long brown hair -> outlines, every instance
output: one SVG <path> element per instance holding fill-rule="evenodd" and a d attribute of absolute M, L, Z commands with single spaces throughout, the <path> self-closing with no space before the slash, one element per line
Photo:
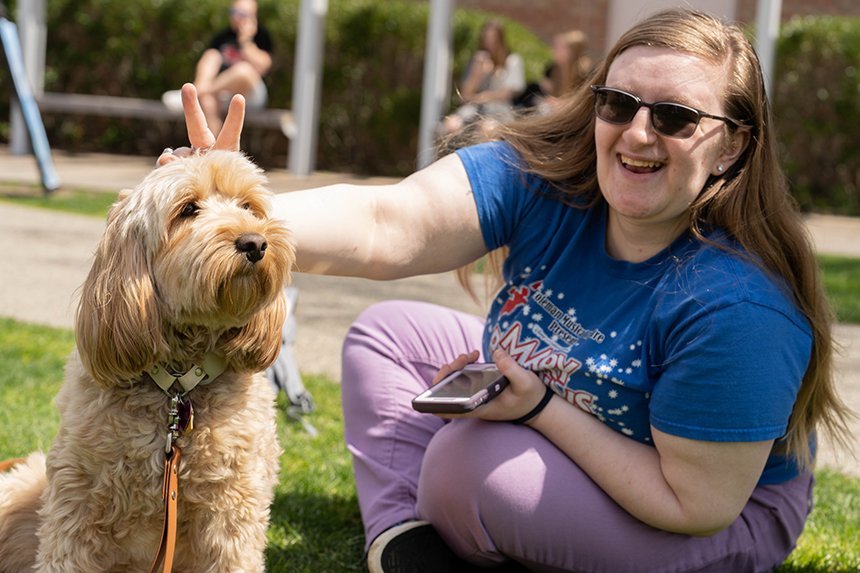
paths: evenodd
<path fill-rule="evenodd" d="M 806 468 L 812 463 L 808 436 L 818 428 L 825 430 L 837 443 L 847 448 L 849 433 L 846 422 L 853 415 L 836 393 L 833 366 L 832 313 L 824 292 L 813 247 L 778 162 L 772 129 L 770 111 L 758 57 L 740 29 L 701 12 L 685 9 L 671 9 L 657 13 L 636 25 L 622 36 L 586 82 L 566 98 L 560 108 L 546 116 L 531 116 L 503 127 L 497 134 L 521 154 L 531 172 L 548 179 L 563 197 L 574 198 L 591 206 L 602 200 L 597 182 L 596 165 L 594 101 L 589 84 L 604 84 L 609 68 L 617 56 L 630 47 L 643 45 L 664 47 L 691 54 L 730 69 L 724 100 L 726 115 L 744 121 L 751 131 L 751 141 L 738 160 L 720 177 L 712 177 L 690 208 L 690 232 L 701 241 L 708 230 L 719 228 L 727 232 L 769 273 L 786 282 L 795 303 L 809 321 L 813 336 L 812 354 L 793 409 L 783 448 Z M 490 267 L 499 268 L 498 256 L 493 256 Z"/>
<path fill-rule="evenodd" d="M 479 36 L 479 44 L 478 49 L 485 51 L 491 56 L 496 69 L 503 68 L 510 53 L 510 49 L 507 44 L 504 28 L 499 20 L 488 20 L 482 27 Z M 486 40 L 489 34 L 496 35 L 496 45 L 488 44 Z"/>

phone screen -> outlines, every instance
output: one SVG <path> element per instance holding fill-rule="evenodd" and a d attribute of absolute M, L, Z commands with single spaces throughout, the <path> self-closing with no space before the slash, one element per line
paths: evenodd
<path fill-rule="evenodd" d="M 456 376 L 446 383 L 443 381 L 439 383 L 437 388 L 432 389 L 432 395 L 439 398 L 452 397 L 470 397 L 485 388 L 500 377 L 498 370 L 464 370 L 459 372 Z"/>

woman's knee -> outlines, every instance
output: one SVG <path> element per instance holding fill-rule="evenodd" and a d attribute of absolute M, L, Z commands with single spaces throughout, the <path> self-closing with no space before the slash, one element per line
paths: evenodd
<path fill-rule="evenodd" d="M 540 502 L 545 483 L 546 469 L 534 447 L 535 440 L 543 439 L 530 429 L 519 426 L 476 420 L 457 420 L 443 427 L 432 439 L 425 454 L 418 489 L 418 514 L 433 523 L 457 553 L 488 563 L 500 560 L 497 548 L 500 540 L 504 543 L 514 534 L 509 530 L 524 518 L 532 516 Z"/>
<path fill-rule="evenodd" d="M 373 304 L 360 313 L 350 326 L 344 339 L 343 350 L 344 359 L 348 359 L 351 350 L 357 346 L 366 347 L 369 343 L 378 348 L 383 345 L 392 351 L 397 348 L 398 341 L 403 335 L 398 325 L 403 314 L 408 311 L 408 304 L 400 301 L 384 301 Z"/>

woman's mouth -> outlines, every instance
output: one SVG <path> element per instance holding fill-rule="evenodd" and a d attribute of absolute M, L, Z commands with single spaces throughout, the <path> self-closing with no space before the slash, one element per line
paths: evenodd
<path fill-rule="evenodd" d="M 664 164 L 659 161 L 652 161 L 635 159 L 619 154 L 619 159 L 623 167 L 627 170 L 637 174 L 652 173 L 661 169 Z"/>

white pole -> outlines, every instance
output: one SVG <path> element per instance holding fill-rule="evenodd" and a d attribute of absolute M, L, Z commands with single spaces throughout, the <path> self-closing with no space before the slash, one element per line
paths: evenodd
<path fill-rule="evenodd" d="M 767 95 L 771 100 L 774 74 L 776 46 L 780 28 L 781 0 L 758 0 L 757 9 L 756 38 L 756 49 L 761 63 Z"/>
<path fill-rule="evenodd" d="M 449 84 L 451 61 L 451 26 L 452 0 L 431 0 L 431 6 L 428 24 L 427 38 L 425 55 L 417 163 L 419 169 L 427 166 L 433 160 L 435 140 L 434 136 L 436 127 L 446 110 L 450 88 Z"/>
<path fill-rule="evenodd" d="M 16 23 L 21 44 L 25 74 L 36 99 L 43 93 L 44 79 L 46 35 L 45 14 L 45 0 L 27 0 L 18 4 Z M 13 155 L 25 155 L 30 153 L 31 147 L 28 133 L 24 119 L 17 101 L 13 99 L 10 109 L 10 143 L 9 152 Z"/>
<path fill-rule="evenodd" d="M 322 76 L 323 51 L 325 35 L 325 22 L 328 6 L 328 0 L 301 0 L 300 17 L 296 43 L 296 62 L 294 67 L 292 109 L 296 124 L 296 135 L 290 142 L 288 156 L 288 169 L 298 176 L 308 176 L 315 169 Z"/>

